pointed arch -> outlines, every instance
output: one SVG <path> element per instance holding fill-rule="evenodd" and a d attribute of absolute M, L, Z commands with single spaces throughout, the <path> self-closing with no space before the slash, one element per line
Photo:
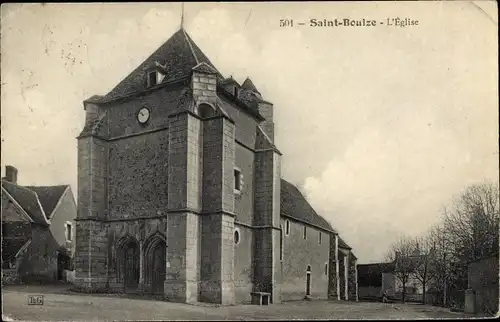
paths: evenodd
<path fill-rule="evenodd" d="M 140 244 L 137 239 L 129 234 L 126 234 L 118 239 L 115 245 L 116 251 L 116 275 L 118 280 L 123 284 L 124 288 L 134 288 L 138 286 L 139 278 L 139 262 Z"/>
<path fill-rule="evenodd" d="M 161 232 L 156 231 L 145 240 L 144 245 L 143 259 L 144 265 L 144 279 L 145 289 L 150 293 L 156 294 L 154 293 L 162 294 L 166 271 L 166 253 L 167 245 L 165 236 Z"/>

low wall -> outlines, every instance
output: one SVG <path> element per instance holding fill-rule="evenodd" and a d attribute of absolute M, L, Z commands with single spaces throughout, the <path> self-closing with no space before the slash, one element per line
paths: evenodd
<path fill-rule="evenodd" d="M 468 268 L 468 286 L 475 294 L 475 308 L 477 313 L 484 313 L 493 314 L 498 311 L 499 301 L 499 257 L 492 257 L 471 263 Z"/>
<path fill-rule="evenodd" d="M 2 285 L 8 285 L 17 284 L 21 283 L 21 280 L 17 271 L 17 269 L 2 269 Z"/>

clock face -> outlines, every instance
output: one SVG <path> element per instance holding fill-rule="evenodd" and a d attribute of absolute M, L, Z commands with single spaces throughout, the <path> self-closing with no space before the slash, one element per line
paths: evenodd
<path fill-rule="evenodd" d="M 149 110 L 147 108 L 144 108 L 140 109 L 137 116 L 139 123 L 143 124 L 147 122 L 149 120 L 150 114 Z"/>

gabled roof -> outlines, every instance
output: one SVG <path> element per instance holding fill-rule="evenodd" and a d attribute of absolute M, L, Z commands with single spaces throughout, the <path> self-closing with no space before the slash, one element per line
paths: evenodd
<path fill-rule="evenodd" d="M 59 185 L 55 186 L 27 186 L 25 187 L 35 192 L 38 196 L 40 202 L 44 211 L 48 219 L 51 219 L 52 214 L 58 203 L 61 198 L 68 187 L 68 185 Z"/>
<path fill-rule="evenodd" d="M 281 197 L 280 195 L 281 203 L 280 202 L 281 210 L 281 215 L 290 217 L 334 233 L 336 232 L 332 227 L 322 216 L 318 215 L 299 190 L 292 184 L 281 178 Z"/>
<path fill-rule="evenodd" d="M 38 197 L 36 193 L 29 189 L 12 183 L 2 179 L 2 186 L 16 201 L 31 218 L 34 222 L 39 224 L 48 225 L 49 223 L 46 217 Z"/>
<path fill-rule="evenodd" d="M 241 87 L 239 83 L 231 76 L 228 78 L 220 80 L 219 84 L 222 85 L 235 85 L 239 87 Z"/>
<path fill-rule="evenodd" d="M 189 77 L 193 68 L 201 63 L 205 63 L 217 74 L 219 78 L 223 78 L 208 58 L 194 42 L 190 37 L 185 30 L 181 28 L 142 63 L 126 77 L 106 95 L 103 97 L 94 97 L 86 101 L 98 103 L 103 102 L 145 90 L 146 88 L 147 73 L 159 64 L 165 67 L 166 75 L 161 83 L 167 83 Z"/>

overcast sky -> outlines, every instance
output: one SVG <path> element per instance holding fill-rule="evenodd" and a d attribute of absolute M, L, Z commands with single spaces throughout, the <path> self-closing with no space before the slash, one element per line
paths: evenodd
<path fill-rule="evenodd" d="M 283 177 L 298 185 L 318 212 L 327 218 L 353 248 L 361 263 L 381 261 L 389 246 L 402 232 L 418 236 L 439 220 L 441 207 L 467 185 L 485 180 L 498 180 L 498 97 L 497 34 L 498 22 L 495 2 L 424 2 L 391 3 L 301 3 L 185 4 L 185 29 L 221 72 L 241 82 L 249 75 L 266 100 L 275 103 L 276 144 L 283 153 Z M 105 94 L 180 28 L 181 4 L 141 4 L 1 5 L 1 50 L 2 176 L 5 163 L 19 168 L 19 183 L 29 185 L 71 184 L 76 198 L 77 185 L 77 137 L 84 124 L 83 100 L 95 94 Z M 296 25 L 300 20 L 341 18 L 382 20 L 395 17 L 419 20 L 419 25 L 411 27 L 323 28 Z M 295 28 L 279 28 L 279 19 L 295 19 Z"/>

